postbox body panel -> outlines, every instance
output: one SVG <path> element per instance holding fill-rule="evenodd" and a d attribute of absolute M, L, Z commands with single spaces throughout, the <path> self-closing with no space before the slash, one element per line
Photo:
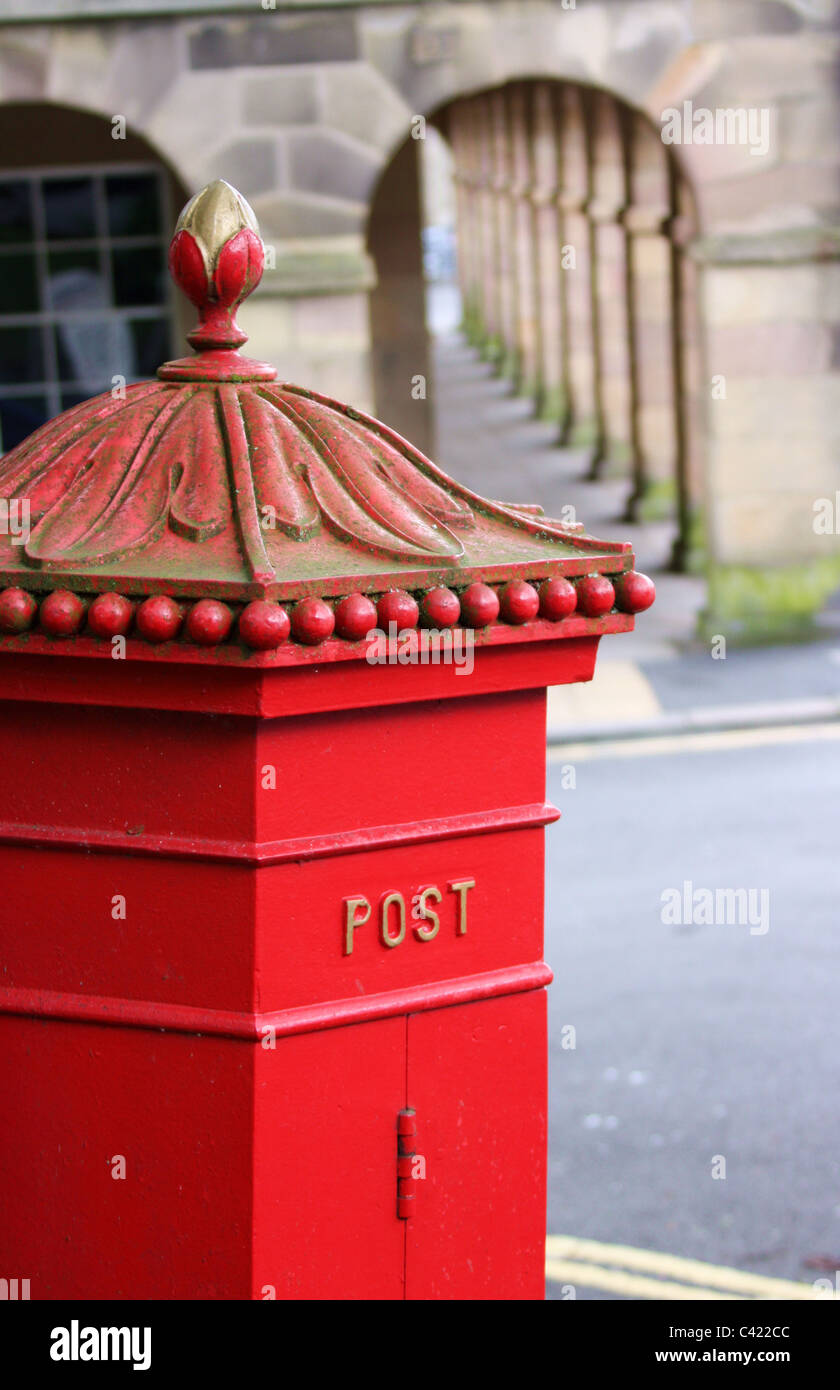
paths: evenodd
<path fill-rule="evenodd" d="M 276 1039 L 266 1037 L 255 1051 L 255 1091 L 252 1297 L 291 1300 L 399 1300 L 405 1296 L 405 1225 L 395 1217 L 395 1117 L 405 1102 L 406 1022 L 399 1016 L 362 1024 Z"/>
<path fill-rule="evenodd" d="M 236 716 L 193 710 L 105 709 L 58 702 L 51 709 L 47 754 L 39 706 L 0 701 L 0 731 L 10 751 L 4 764 L 0 856 L 9 913 L 4 943 L 4 987 L 101 999 L 187 1007 L 203 1010 L 267 1012 L 390 990 L 540 960 L 544 826 L 556 814 L 544 805 L 544 689 L 461 697 L 451 698 L 392 705 L 375 713 L 386 732 L 375 738 L 373 710 L 341 712 L 341 737 L 330 739 L 321 718 Z M 367 900 L 371 917 L 353 931 L 352 950 L 346 951 L 346 900 Z"/>
<path fill-rule="evenodd" d="M 30 1279 L 32 1299 L 230 1299 L 248 1297 L 251 1270 L 252 1186 L 251 1143 L 232 1143 L 232 1136 L 251 1135 L 253 1046 L 245 1042 L 198 1036 L 172 1030 L 145 1030 L 6 1014 L 0 1017 L 2 1143 L 0 1147 L 0 1185 L 5 1195 L 0 1254 L 2 1265 Z"/>
<path fill-rule="evenodd" d="M 102 1001 L 143 1001 L 160 1007 L 197 1006 L 205 1010 L 248 1011 L 252 1006 L 254 987 L 254 951 L 253 922 L 257 886 L 253 873 L 229 862 L 144 856 L 112 852 L 87 853 L 64 842 L 59 848 L 0 845 L 0 868 L 10 920 L 17 924 L 4 949 L 4 982 L 7 989 L 38 990 Z"/>
<path fill-rule="evenodd" d="M 4 1113 L 17 1116 L 4 1164 L 5 1189 L 22 1195 L 0 1238 L 2 1266 L 31 1279 L 33 1297 L 194 1298 L 541 1298 L 545 1201 L 544 1150 L 546 967 L 542 965 L 543 826 L 556 815 L 544 802 L 544 687 L 464 696 L 450 675 L 435 699 L 401 699 L 388 706 L 316 716 L 215 712 L 200 693 L 200 709 L 106 708 L 71 701 L 85 687 L 63 690 L 57 662 L 46 771 L 34 776 L 45 738 L 38 707 L 0 700 L 0 723 L 12 752 L 3 774 L 4 812 L 0 849 L 7 918 L 2 1027 L 10 1063 L 4 1073 Z M 397 1216 L 397 1114 L 415 1106 L 423 1171 L 411 1220 Z M 111 1175 L 121 1154 L 126 1177 Z M 349 942 L 347 900 L 355 903 Z"/>
<path fill-rule="evenodd" d="M 417 1113 L 418 1151 L 425 1159 L 425 1177 L 416 1184 L 416 1215 L 408 1224 L 406 1255 L 406 1297 L 411 1300 L 527 1300 L 544 1298 L 545 1200 L 545 1157 L 547 1114 L 546 1039 L 546 992 L 541 990 L 413 1015 L 408 1020 L 407 1092 Z"/>
<path fill-rule="evenodd" d="M 430 842 L 373 849 L 366 852 L 267 868 L 261 872 L 258 885 L 256 965 L 260 1010 L 270 1011 L 409 988 L 524 964 L 540 959 L 544 848 L 542 828 L 465 835 Z M 519 873 L 510 873 L 510 856 L 515 853 Z M 306 953 L 299 949 L 303 940 L 310 946 Z M 353 919 L 366 919 L 354 928 Z"/>

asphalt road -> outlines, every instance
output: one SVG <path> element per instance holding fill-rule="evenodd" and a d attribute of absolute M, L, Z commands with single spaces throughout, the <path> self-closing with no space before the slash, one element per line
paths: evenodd
<path fill-rule="evenodd" d="M 564 813 L 548 835 L 547 959 L 556 973 L 550 997 L 550 1099 L 549 1232 L 663 1252 L 808 1283 L 840 1269 L 840 871 L 838 864 L 840 744 L 829 732 L 803 728 L 752 747 L 737 733 L 707 749 L 616 756 L 604 749 L 575 761 L 575 789 L 563 788 L 565 753 L 555 748 L 549 765 L 548 796 Z M 745 925 L 662 924 L 662 894 L 687 880 L 696 888 L 768 889 L 769 928 L 764 934 Z M 619 1298 L 620 1293 L 576 1285 L 577 1298 Z M 561 1298 L 561 1285 L 549 1282 L 548 1298 Z"/>

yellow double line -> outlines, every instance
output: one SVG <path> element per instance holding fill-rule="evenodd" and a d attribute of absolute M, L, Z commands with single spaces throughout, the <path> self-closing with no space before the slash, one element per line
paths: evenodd
<path fill-rule="evenodd" d="M 568 1236 L 548 1236 L 546 1243 L 546 1278 L 555 1283 L 601 1290 L 633 1299 L 678 1300 L 822 1300 L 839 1297 L 809 1284 L 769 1277 L 663 1253 Z"/>

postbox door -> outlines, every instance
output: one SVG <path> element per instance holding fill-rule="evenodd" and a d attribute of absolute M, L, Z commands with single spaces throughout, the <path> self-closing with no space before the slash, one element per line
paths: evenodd
<path fill-rule="evenodd" d="M 407 1103 L 416 1110 L 416 1151 L 424 1159 L 425 1175 L 416 1180 L 415 1212 L 406 1223 L 406 1298 L 413 1300 L 480 1299 L 544 1299 L 546 1092 L 546 992 L 537 991 L 411 1015 L 408 1021 Z"/>
<path fill-rule="evenodd" d="M 257 1060 L 257 1119 L 255 1148 L 254 1299 L 265 1298 L 267 1287 L 278 1300 L 401 1300 L 404 1296 L 404 1229 L 396 1215 L 395 1116 L 405 1102 L 405 1018 L 395 1017 L 344 1028 L 329 1029 L 278 1039 L 276 1049 L 259 1049 Z"/>

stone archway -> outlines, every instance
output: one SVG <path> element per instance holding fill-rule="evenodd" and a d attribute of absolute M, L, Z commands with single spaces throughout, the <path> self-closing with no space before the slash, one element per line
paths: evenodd
<path fill-rule="evenodd" d="M 695 231 L 692 194 L 673 157 L 646 115 L 602 89 L 540 78 L 523 79 L 446 102 L 430 118 L 450 142 L 455 168 L 459 276 L 466 334 L 518 394 L 531 397 L 536 415 L 557 421 L 559 445 L 580 451 L 589 478 L 621 473 L 629 482 L 625 520 L 671 517 L 675 523 L 674 566 L 683 568 L 694 543 L 699 506 L 698 413 L 691 392 L 696 389 L 698 340 L 692 269 L 682 250 Z M 376 411 L 430 452 L 435 448 L 432 393 L 417 399 L 410 384 L 428 380 L 430 354 L 424 316 L 417 158 L 423 139 L 408 137 L 400 146 L 379 182 L 371 207 L 367 245 L 376 266 L 378 284 L 371 294 L 372 360 Z"/>

